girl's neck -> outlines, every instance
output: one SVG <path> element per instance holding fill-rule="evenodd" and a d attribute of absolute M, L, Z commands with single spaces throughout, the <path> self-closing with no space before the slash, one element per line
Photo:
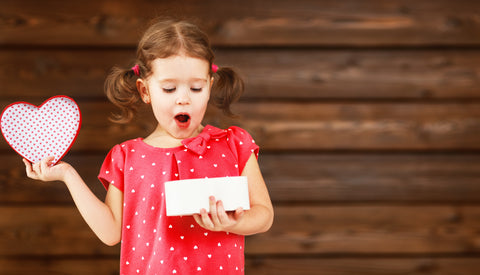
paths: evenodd
<path fill-rule="evenodd" d="M 157 125 L 156 129 L 149 135 L 144 139 L 143 140 L 145 143 L 151 146 L 161 148 L 172 148 L 176 147 L 181 146 L 184 139 L 179 139 L 171 135 L 158 125 Z M 196 131 L 194 131 L 190 137 L 194 137 L 201 133 L 205 126 L 201 125 L 200 124 Z"/>

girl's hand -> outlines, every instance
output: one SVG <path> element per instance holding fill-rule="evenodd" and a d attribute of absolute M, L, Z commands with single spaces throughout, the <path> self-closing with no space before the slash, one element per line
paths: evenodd
<path fill-rule="evenodd" d="M 66 173 L 71 167 L 68 163 L 60 162 L 53 166 L 54 156 L 50 156 L 43 159 L 39 162 L 32 165 L 27 159 L 22 159 L 26 167 L 26 173 L 29 178 L 37 180 L 46 181 L 58 181 L 56 180 L 64 181 Z"/>
<path fill-rule="evenodd" d="M 232 228 L 244 217 L 245 211 L 241 208 L 236 209 L 235 211 L 227 212 L 225 210 L 222 201 L 216 201 L 212 195 L 209 199 L 210 209 L 210 216 L 205 209 L 201 209 L 200 214 L 194 214 L 193 216 L 197 223 L 202 227 L 208 230 L 213 231 L 224 231 L 228 232 Z"/>

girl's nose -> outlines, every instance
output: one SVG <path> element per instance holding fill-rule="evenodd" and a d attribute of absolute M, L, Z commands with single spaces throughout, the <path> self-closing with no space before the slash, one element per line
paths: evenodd
<path fill-rule="evenodd" d="M 190 99 L 189 91 L 179 91 L 178 96 L 176 100 L 176 104 L 179 105 L 186 105 L 191 103 L 191 97 Z"/>

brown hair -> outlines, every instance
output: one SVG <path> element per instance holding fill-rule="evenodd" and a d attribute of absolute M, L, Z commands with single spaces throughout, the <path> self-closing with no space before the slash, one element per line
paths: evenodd
<path fill-rule="evenodd" d="M 175 55 L 180 54 L 203 59 L 209 62 L 209 68 L 213 64 L 214 58 L 214 54 L 211 48 L 209 40 L 206 34 L 195 25 L 184 21 L 164 20 L 156 20 L 145 32 L 138 45 L 137 52 L 136 63 L 139 67 L 139 73 L 138 77 L 130 67 L 126 68 L 114 67 L 106 78 L 104 86 L 105 91 L 108 98 L 113 104 L 120 108 L 120 113 L 113 116 L 112 121 L 119 123 L 128 123 L 133 118 L 139 105 L 142 101 L 139 93 L 136 87 L 136 80 L 139 78 L 146 78 L 150 76 L 152 72 L 151 62 L 158 58 L 166 58 Z M 225 114 L 232 115 L 230 108 L 231 104 L 240 97 L 244 89 L 244 82 L 236 71 L 232 68 L 220 66 L 215 74 L 210 68 L 210 73 L 214 78 L 213 85 L 211 91 L 211 102 L 217 107 L 223 110 Z"/>

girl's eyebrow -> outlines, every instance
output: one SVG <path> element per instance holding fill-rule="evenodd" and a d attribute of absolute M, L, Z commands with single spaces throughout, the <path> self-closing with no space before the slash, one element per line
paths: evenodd
<path fill-rule="evenodd" d="M 207 79 L 203 78 L 193 78 L 189 80 L 194 81 L 202 81 L 207 82 Z"/>
<path fill-rule="evenodd" d="M 167 78 L 165 79 L 161 79 L 158 81 L 162 83 L 165 82 L 178 82 L 178 79 L 171 78 Z M 192 78 L 188 80 L 190 81 L 188 82 L 194 82 L 201 81 L 206 83 L 207 81 L 207 79 L 203 78 Z"/>
<path fill-rule="evenodd" d="M 162 82 L 175 82 L 178 80 L 176 79 L 172 79 L 174 78 L 169 79 L 168 78 L 164 79 L 160 79 L 157 81 Z"/>

